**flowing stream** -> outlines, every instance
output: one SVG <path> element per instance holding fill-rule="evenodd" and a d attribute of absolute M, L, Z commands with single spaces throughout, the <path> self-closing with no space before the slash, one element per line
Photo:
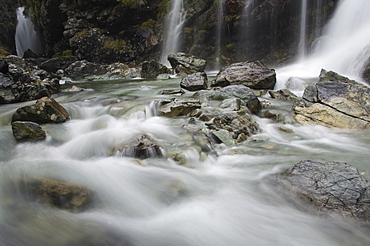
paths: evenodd
<path fill-rule="evenodd" d="M 370 245 L 370 237 L 368 231 L 352 222 L 325 218 L 309 214 L 299 210 L 285 200 L 271 197 L 267 188 L 261 186 L 261 179 L 264 175 L 281 170 L 305 159 L 320 159 L 329 161 L 345 161 L 357 167 L 369 178 L 370 138 L 368 132 L 339 130 L 316 126 L 283 125 L 294 132 L 289 133 L 277 130 L 281 125 L 255 116 L 263 131 L 237 146 L 215 145 L 215 151 L 205 157 L 199 154 L 198 149 L 182 126 L 189 121 L 189 117 L 168 118 L 156 116 L 154 100 L 166 98 L 159 92 L 164 88 L 178 88 L 180 79 L 174 78 L 168 80 L 147 81 L 143 80 L 98 82 L 88 82 L 77 85 L 91 90 L 80 92 L 62 92 L 54 97 L 71 114 L 71 120 L 63 124 L 43 126 L 49 136 L 45 142 L 17 144 L 13 138 L 9 121 L 17 108 L 34 102 L 5 105 L 0 106 L 0 197 L 0 240 L 3 245 L 146 245 L 150 246 L 177 245 L 208 245 L 213 246 L 236 245 Z M 81 213 L 74 213 L 50 208 L 28 200 L 24 197 L 18 184 L 19 180 L 34 177 L 45 177 L 83 185 L 95 192 L 94 206 Z M 186 166 L 177 165 L 171 158 L 152 158 L 144 160 L 108 155 L 110 146 L 129 139 L 136 133 L 146 133 L 158 141 L 166 153 L 180 149 L 185 150 Z M 282 108 L 290 108 L 287 104 L 273 101 Z M 189 92 L 181 97 L 192 96 Z"/>

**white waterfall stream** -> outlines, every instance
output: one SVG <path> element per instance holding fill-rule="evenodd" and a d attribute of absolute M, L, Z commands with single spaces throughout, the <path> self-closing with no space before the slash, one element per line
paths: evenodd
<path fill-rule="evenodd" d="M 15 37 L 16 43 L 16 51 L 18 56 L 23 57 L 24 53 L 27 49 L 31 49 L 33 52 L 37 54 L 42 52 L 42 49 L 39 35 L 38 34 L 35 30 L 34 26 L 31 20 L 25 16 L 24 17 L 23 10 L 24 12 L 24 7 L 19 7 L 17 10 L 17 16 L 18 24 L 17 24 Z"/>
<path fill-rule="evenodd" d="M 322 36 L 315 41 L 315 47 L 313 53 L 307 56 L 303 59 L 292 65 L 278 69 L 278 88 L 284 88 L 287 81 L 291 78 L 313 78 L 319 75 L 321 69 L 332 70 L 339 73 L 361 81 L 360 75 L 365 63 L 370 56 L 370 16 L 368 13 L 370 10 L 370 1 L 366 0 L 341 0 L 337 9 L 333 17 L 327 25 Z M 293 86 L 291 89 L 302 89 Z"/>
<path fill-rule="evenodd" d="M 181 37 L 183 30 L 183 25 L 185 20 L 186 14 L 186 10 L 184 9 L 184 5 L 183 0 L 171 0 L 171 8 L 165 22 L 165 27 L 163 45 L 161 55 L 161 64 L 168 64 L 167 57 L 169 54 L 174 53 L 180 51 L 180 45 Z"/>
<path fill-rule="evenodd" d="M 306 34 L 307 16 L 307 0 L 301 0 L 301 7 L 300 34 L 299 44 L 298 51 L 298 58 L 299 60 L 303 60 L 305 58 L 306 54 Z"/>

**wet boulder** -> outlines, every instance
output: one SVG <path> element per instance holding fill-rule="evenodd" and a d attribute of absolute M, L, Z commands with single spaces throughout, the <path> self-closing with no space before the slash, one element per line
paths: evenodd
<path fill-rule="evenodd" d="M 298 163 L 284 172 L 267 176 L 265 180 L 269 186 L 273 188 L 275 192 L 294 202 L 298 205 L 302 205 L 306 208 L 311 209 L 303 205 L 309 204 L 314 206 L 314 211 L 327 213 L 334 212 L 344 216 L 355 217 L 363 219 L 368 219 L 370 214 L 370 190 L 368 182 L 359 172 L 356 168 L 346 163 L 340 162 L 330 162 L 305 160 Z"/>
<path fill-rule="evenodd" d="M 19 142 L 32 142 L 41 141 L 45 139 L 46 138 L 46 134 L 39 124 L 33 122 L 25 121 L 16 121 L 12 123 L 12 129 L 14 138 Z"/>
<path fill-rule="evenodd" d="M 230 139 L 235 143 L 239 143 L 244 141 L 248 139 L 251 135 L 257 134 L 260 129 L 258 123 L 248 114 L 241 115 L 235 112 L 226 113 L 217 115 L 207 124 L 208 129 L 209 129 L 217 134 L 213 134 L 218 138 L 220 142 L 228 141 L 224 143 L 229 145 Z M 225 131 L 227 131 L 229 135 L 229 138 L 225 137 Z"/>
<path fill-rule="evenodd" d="M 215 79 L 211 84 L 212 87 L 234 85 L 243 85 L 255 90 L 274 89 L 276 82 L 276 74 L 274 69 L 270 69 L 261 62 L 257 61 L 255 62 L 245 62 L 235 63 L 225 67 L 223 67 L 217 75 Z"/>
<path fill-rule="evenodd" d="M 30 196 L 37 202 L 43 203 L 55 208 L 66 210 L 73 212 L 80 212 L 87 208 L 92 203 L 93 199 L 93 192 L 85 187 L 78 185 L 57 180 L 48 179 L 44 178 L 35 179 L 24 181 L 24 184 L 29 193 Z"/>
<path fill-rule="evenodd" d="M 82 61 L 77 61 L 69 65 L 65 70 L 66 76 L 67 76 L 74 80 L 81 80 L 91 75 L 100 75 L 104 74 L 108 71 L 107 70 L 106 66 L 91 62 L 84 60 L 80 60 Z"/>
<path fill-rule="evenodd" d="M 170 73 L 169 69 L 165 66 L 153 60 L 149 61 L 146 61 L 142 63 L 141 76 L 143 78 L 149 78 L 153 79 L 157 78 L 158 75 L 162 74 L 166 74 Z"/>
<path fill-rule="evenodd" d="M 362 73 L 362 76 L 365 81 L 370 84 L 370 58 Z"/>
<path fill-rule="evenodd" d="M 125 156 L 134 158 L 145 159 L 153 157 L 161 157 L 163 156 L 162 149 L 154 139 L 148 135 L 144 134 L 139 134 L 113 148 L 112 153 L 112 154 L 120 156 Z"/>
<path fill-rule="evenodd" d="M 56 101 L 52 98 L 44 97 L 38 100 L 37 100 L 35 104 L 18 108 L 12 117 L 12 122 L 19 121 L 29 121 L 34 122 L 39 124 L 56 123 L 63 123 L 69 119 L 69 115 L 67 111 Z"/>
<path fill-rule="evenodd" d="M 304 91 L 303 99 L 296 102 L 293 107 L 295 120 L 302 124 L 316 124 L 331 127 L 335 127 L 347 129 L 370 129 L 370 88 L 358 83 L 337 81 L 325 81 L 323 82 L 319 82 L 315 85 L 309 86 Z"/>
<path fill-rule="evenodd" d="M 190 55 L 180 52 L 177 53 L 168 55 L 168 60 L 170 63 L 172 68 L 178 73 L 192 74 L 195 73 L 200 72 L 204 72 L 205 69 L 207 64 L 206 60 L 198 58 L 194 56 Z"/>
<path fill-rule="evenodd" d="M 180 83 L 180 87 L 189 91 L 194 91 L 203 90 L 208 88 L 208 79 L 206 73 L 202 72 L 197 72 L 199 73 L 190 74 L 183 78 Z"/>
<path fill-rule="evenodd" d="M 68 67 L 73 63 L 77 61 L 75 60 L 78 58 L 72 57 L 55 57 L 57 58 L 52 58 L 44 61 L 39 64 L 38 63 L 38 67 L 46 71 L 51 73 L 55 73 L 60 69 L 64 70 Z"/>
<path fill-rule="evenodd" d="M 161 102 L 162 106 L 159 109 L 158 114 L 161 116 L 171 117 L 180 116 L 185 116 L 190 114 L 196 110 L 197 109 L 201 108 L 201 104 L 199 100 L 195 99 L 172 99 L 174 100 L 162 101 Z"/>

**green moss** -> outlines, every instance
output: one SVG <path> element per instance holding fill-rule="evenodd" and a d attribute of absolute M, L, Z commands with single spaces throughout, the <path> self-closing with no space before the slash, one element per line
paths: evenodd
<path fill-rule="evenodd" d="M 1 58 L 5 57 L 11 53 L 4 47 L 0 45 L 0 57 L 3 57 Z"/>
<path fill-rule="evenodd" d="M 228 49 L 229 49 L 233 47 L 235 45 L 233 44 L 228 44 L 224 47 Z"/>
<path fill-rule="evenodd" d="M 53 57 L 55 58 L 56 57 L 62 57 L 66 58 L 70 57 L 74 57 L 73 52 L 72 50 L 66 50 L 64 51 L 55 53 Z"/>
<path fill-rule="evenodd" d="M 139 8 L 147 4 L 147 1 L 145 0 L 116 0 L 121 3 L 122 3 L 123 6 L 129 8 L 134 9 Z"/>
<path fill-rule="evenodd" d="M 103 44 L 103 48 L 108 48 L 114 50 L 114 51 L 123 52 L 129 49 L 130 48 L 127 44 L 125 40 L 119 39 L 114 39 L 111 37 L 104 37 Z"/>
<path fill-rule="evenodd" d="M 156 22 L 152 19 L 150 19 L 146 21 L 141 24 L 141 29 L 143 30 L 154 29 L 155 25 Z"/>

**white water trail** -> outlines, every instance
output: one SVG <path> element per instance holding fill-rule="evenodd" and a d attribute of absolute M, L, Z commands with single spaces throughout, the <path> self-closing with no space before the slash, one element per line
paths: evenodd
<path fill-rule="evenodd" d="M 183 30 L 183 25 L 185 20 L 186 14 L 186 9 L 185 11 L 183 0 L 171 0 L 171 9 L 166 19 L 165 24 L 165 28 L 163 44 L 161 56 L 161 64 L 168 64 L 167 57 L 169 54 L 178 52 L 180 50 L 180 46 L 181 38 Z"/>
<path fill-rule="evenodd" d="M 23 57 L 25 51 L 29 49 L 31 49 L 34 53 L 38 54 L 42 52 L 42 49 L 39 35 L 38 34 L 35 30 L 34 26 L 31 20 L 25 16 L 24 17 L 23 10 L 24 12 L 24 7 L 19 7 L 17 10 L 17 17 L 18 23 L 16 29 L 15 39 L 16 43 L 16 51 L 18 56 Z"/>
<path fill-rule="evenodd" d="M 306 32 L 307 14 L 307 0 L 301 0 L 301 14 L 300 33 L 300 37 L 298 51 L 298 56 L 299 60 L 303 60 L 306 56 Z"/>
<path fill-rule="evenodd" d="M 341 0 L 337 8 L 333 17 L 327 25 L 324 33 L 315 43 L 314 52 L 305 59 L 289 66 L 277 69 L 278 81 L 276 89 L 286 88 L 286 82 L 291 78 L 316 78 L 319 76 L 321 69 L 331 70 L 354 79 L 361 81 L 361 73 L 365 63 L 368 59 L 370 55 L 370 0 Z"/>
<path fill-rule="evenodd" d="M 217 23 L 216 36 L 216 40 L 215 49 L 216 47 L 215 56 L 215 69 L 220 69 L 221 67 L 221 52 L 222 48 L 221 46 L 222 42 L 222 38 L 223 28 L 222 27 L 224 23 L 224 1 L 226 0 L 221 0 L 218 2 L 217 13 Z"/>

